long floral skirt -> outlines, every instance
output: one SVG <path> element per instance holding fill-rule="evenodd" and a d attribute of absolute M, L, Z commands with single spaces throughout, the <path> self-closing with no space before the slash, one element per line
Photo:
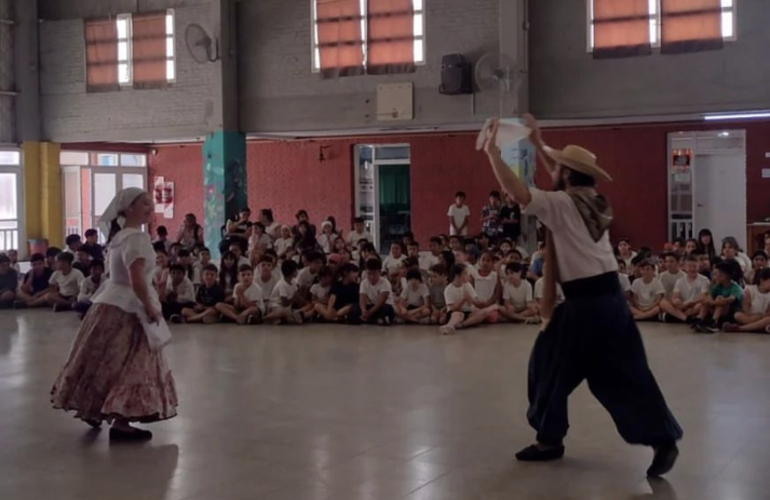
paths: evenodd
<path fill-rule="evenodd" d="M 87 421 L 111 421 L 117 418 L 146 423 L 168 419 L 176 416 L 177 397 L 174 380 L 162 351 L 150 349 L 144 330 L 136 315 L 130 314 L 115 306 L 104 304 L 95 304 L 89 311 L 81 325 L 66 364 L 56 380 L 51 393 L 53 408 L 76 412 L 75 417 Z"/>

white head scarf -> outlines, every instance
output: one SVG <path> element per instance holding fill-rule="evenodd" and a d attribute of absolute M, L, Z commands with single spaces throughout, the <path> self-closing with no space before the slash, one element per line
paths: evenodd
<path fill-rule="evenodd" d="M 143 189 L 135 187 L 130 187 L 122 190 L 116 194 L 98 221 L 98 227 L 107 239 L 110 233 L 112 222 L 117 221 L 121 228 L 125 225 L 124 213 L 138 197 L 145 193 Z"/>

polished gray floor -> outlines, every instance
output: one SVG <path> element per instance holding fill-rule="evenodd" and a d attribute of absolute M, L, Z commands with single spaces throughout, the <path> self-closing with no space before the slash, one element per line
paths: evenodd
<path fill-rule="evenodd" d="M 49 407 L 48 390 L 66 355 L 78 324 L 73 315 L 36 311 L 0 311 L 0 499 L 121 500 L 307 500 L 638 499 L 652 498 L 717 500 L 768 499 L 770 492 L 770 337 L 743 335 L 696 336 L 683 327 L 655 324 L 642 326 L 650 363 L 685 432 L 679 464 L 666 481 L 649 482 L 643 477 L 652 452 L 623 444 L 606 413 L 582 385 L 570 400 L 571 428 L 565 459 L 550 464 L 524 464 L 513 461 L 513 453 L 534 438 L 525 421 L 527 356 L 537 331 L 535 327 L 494 326 L 443 337 L 428 327 L 363 328 L 323 326 L 285 327 L 175 326 L 175 343 L 168 349 L 181 400 L 179 417 L 151 427 L 156 437 L 146 445 L 110 445 L 106 431 L 91 431 L 78 421 Z"/>

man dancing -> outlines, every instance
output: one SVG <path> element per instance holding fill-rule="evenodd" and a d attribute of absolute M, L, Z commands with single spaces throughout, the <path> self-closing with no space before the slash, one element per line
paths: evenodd
<path fill-rule="evenodd" d="M 497 178 L 503 189 L 521 205 L 524 213 L 536 216 L 550 231 L 553 257 L 547 267 L 559 277 L 566 300 L 554 310 L 551 320 L 537 338 L 530 357 L 528 390 L 529 400 L 528 421 L 537 432 L 537 442 L 516 454 L 516 459 L 524 461 L 545 461 L 561 458 L 564 453 L 563 439 L 568 429 L 567 398 L 585 378 L 592 393 L 611 415 L 621 436 L 629 443 L 651 446 L 655 453 L 647 475 L 655 478 L 671 470 L 678 455 L 676 443 L 682 436 L 682 430 L 667 406 L 664 398 L 648 366 L 643 343 L 620 287 L 617 273 L 618 267 L 609 239 L 608 228 L 612 219 L 612 210 L 605 198 L 595 191 L 596 180 L 611 181 L 611 177 L 597 165 L 595 155 L 574 144 L 558 151 L 545 145 L 534 117 L 526 115 L 527 126 L 531 129 L 530 137 L 553 180 L 555 191 L 549 192 L 527 187 L 502 160 L 496 141 L 498 122 L 494 120 L 484 147 Z"/>

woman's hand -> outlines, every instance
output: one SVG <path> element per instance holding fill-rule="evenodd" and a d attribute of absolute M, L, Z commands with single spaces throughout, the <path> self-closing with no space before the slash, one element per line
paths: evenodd
<path fill-rule="evenodd" d="M 535 145 L 542 144 L 542 134 L 536 119 L 532 114 L 527 113 L 523 115 L 525 124 L 530 130 L 530 139 Z"/>
<path fill-rule="evenodd" d="M 151 306 L 145 306 L 145 312 L 147 316 L 149 323 L 159 323 L 162 317 L 161 313 L 154 307 L 150 305 Z"/>

